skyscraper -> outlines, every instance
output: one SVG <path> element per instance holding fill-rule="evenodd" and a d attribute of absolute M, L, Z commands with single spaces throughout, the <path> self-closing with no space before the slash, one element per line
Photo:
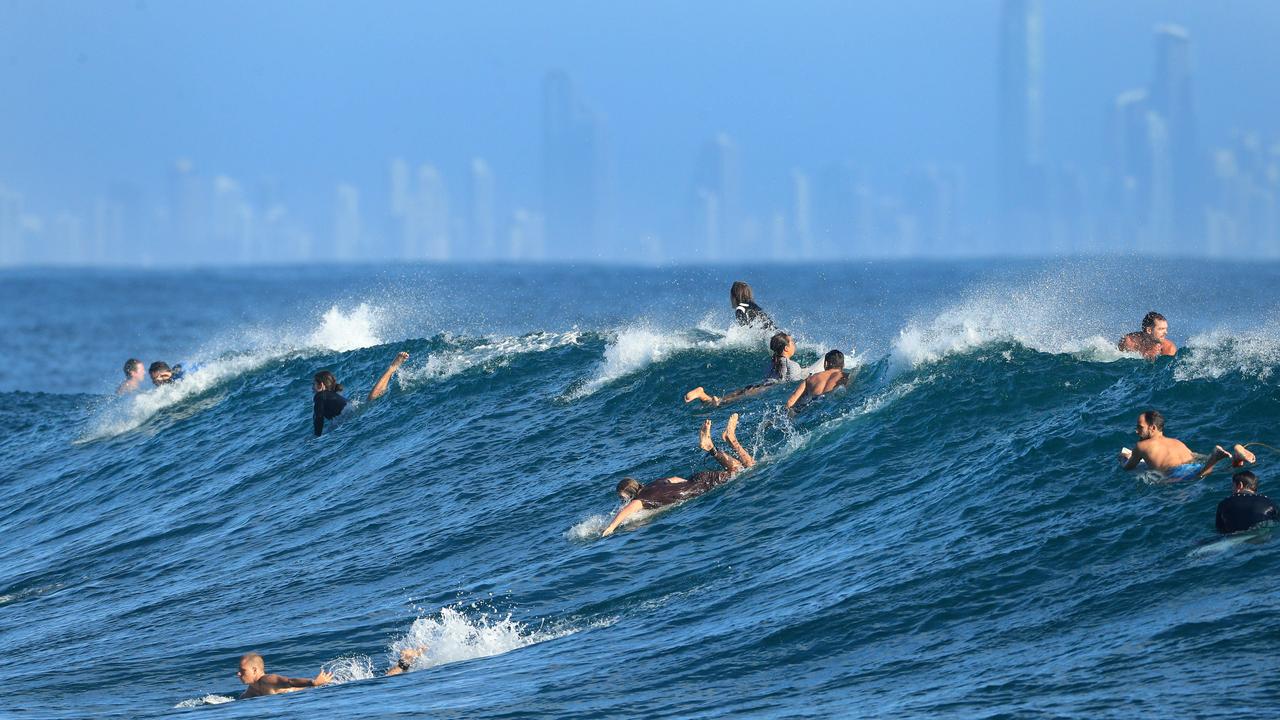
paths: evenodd
<path fill-rule="evenodd" d="M 999 144 L 1002 221 L 1006 248 L 1012 249 L 1011 243 L 1033 242 L 1042 233 L 1045 204 L 1043 161 L 1043 17 L 1039 0 L 1004 0 L 1001 13 L 999 75 Z"/>
<path fill-rule="evenodd" d="M 471 161 L 468 206 L 468 230 L 470 237 L 469 255 L 475 259 L 490 260 L 495 259 L 497 254 L 496 241 L 497 237 L 496 218 L 496 185 L 493 172 L 482 158 L 475 158 Z"/>
<path fill-rule="evenodd" d="M 1170 225 L 1162 241 L 1170 243 L 1173 249 L 1185 252 L 1196 251 L 1203 236 L 1203 211 L 1204 199 L 1200 181 L 1205 169 L 1197 140 L 1196 121 L 1192 90 L 1192 66 L 1189 33 L 1180 26 L 1165 24 L 1155 28 L 1156 61 L 1150 96 L 1153 111 L 1161 116 L 1169 155 Z"/>
<path fill-rule="evenodd" d="M 739 174 L 737 149 L 729 135 L 722 132 L 706 142 L 701 149 L 694 172 L 691 197 L 693 252 L 698 258 L 714 261 L 722 258 L 732 245 L 737 247 L 740 233 L 739 200 Z"/>
<path fill-rule="evenodd" d="M 359 190 L 355 187 L 346 183 L 338 185 L 335 191 L 334 223 L 333 227 L 334 241 L 334 259 L 345 261 L 366 259 L 366 249 L 362 241 L 362 228 L 359 204 Z"/>
<path fill-rule="evenodd" d="M 606 256 L 610 246 L 606 213 L 607 204 L 603 125 L 599 117 L 577 97 L 570 78 L 562 71 L 552 71 L 545 77 L 542 90 L 542 128 L 543 132 L 542 181 L 546 250 L 548 256 L 555 259 Z"/>

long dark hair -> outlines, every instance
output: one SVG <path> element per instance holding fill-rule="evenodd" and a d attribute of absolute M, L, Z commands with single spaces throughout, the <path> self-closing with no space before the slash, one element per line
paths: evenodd
<path fill-rule="evenodd" d="M 779 378 L 786 378 L 786 359 L 783 354 L 791 341 L 791 337 L 786 332 L 778 332 L 770 339 L 770 348 L 773 354 L 772 363 L 772 373 Z"/>
<path fill-rule="evenodd" d="M 740 281 L 735 281 L 732 285 L 730 291 L 731 303 L 735 306 L 743 304 L 750 304 L 754 302 L 752 289 L 746 282 Z"/>
<path fill-rule="evenodd" d="M 323 387 L 325 391 L 340 393 L 344 390 L 343 386 L 337 382 L 336 378 L 333 373 L 327 370 L 323 370 L 316 373 L 313 378 L 314 383 L 319 384 Z"/>

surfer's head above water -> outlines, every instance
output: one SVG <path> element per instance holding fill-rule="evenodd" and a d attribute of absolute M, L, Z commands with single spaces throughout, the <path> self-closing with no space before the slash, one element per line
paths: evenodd
<path fill-rule="evenodd" d="M 337 382 L 336 378 L 332 372 L 327 370 L 323 370 L 316 373 L 313 378 L 313 389 L 316 393 L 324 391 L 340 393 L 344 390 L 343 386 Z"/>
<path fill-rule="evenodd" d="M 736 281 L 731 285 L 730 294 L 731 303 L 734 307 L 744 304 L 754 304 L 752 288 L 746 282 L 740 281 Z"/>
<path fill-rule="evenodd" d="M 616 487 L 616 491 L 620 498 L 625 503 L 631 501 L 640 490 L 642 486 L 640 482 L 634 478 L 626 477 L 620 481 Z"/>
<path fill-rule="evenodd" d="M 1252 471 L 1243 471 L 1235 473 L 1232 477 L 1233 488 L 1235 492 L 1257 492 L 1258 486 L 1258 478 Z"/>
<path fill-rule="evenodd" d="M 1138 417 L 1136 427 L 1136 433 L 1140 439 L 1146 440 L 1163 434 L 1165 422 L 1165 418 L 1159 411 L 1153 410 L 1149 410 L 1141 413 Z"/>
<path fill-rule="evenodd" d="M 176 365 L 172 368 L 166 363 L 162 361 L 155 361 L 148 367 L 148 372 L 154 385 L 159 386 L 181 379 L 182 376 L 181 365 Z"/>
<path fill-rule="evenodd" d="M 824 355 L 824 367 L 826 370 L 839 369 L 843 369 L 845 365 L 845 358 L 841 351 L 833 349 Z"/>

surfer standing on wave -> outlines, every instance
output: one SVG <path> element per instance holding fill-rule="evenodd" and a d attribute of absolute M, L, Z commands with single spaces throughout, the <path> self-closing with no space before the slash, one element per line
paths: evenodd
<path fill-rule="evenodd" d="M 700 447 L 714 458 L 723 467 L 724 471 L 704 471 L 696 473 L 687 479 L 675 476 L 659 479 L 643 485 L 633 478 L 627 477 L 618 483 L 616 491 L 624 504 L 600 536 L 605 537 L 611 535 L 620 524 L 641 509 L 651 509 L 680 502 L 705 493 L 726 482 L 739 472 L 754 465 L 754 459 L 742 446 L 736 437 L 736 429 L 739 417 L 735 412 L 728 420 L 722 437 L 737 454 L 737 459 L 717 448 L 711 438 L 711 420 L 706 420 L 700 429 L 699 438 Z"/>
<path fill-rule="evenodd" d="M 1134 450 L 1123 448 L 1118 456 L 1126 471 L 1137 469 L 1144 461 L 1148 469 L 1163 473 L 1173 480 L 1184 481 L 1204 478 L 1211 473 L 1215 465 L 1222 460 L 1230 458 L 1236 467 L 1257 461 L 1255 455 L 1240 444 L 1235 445 L 1231 453 L 1218 445 L 1203 463 L 1196 461 L 1196 456 L 1182 441 L 1164 436 L 1163 432 L 1165 420 L 1162 414 L 1154 410 L 1148 410 L 1138 416 L 1135 431 L 1139 438 Z"/>
<path fill-rule="evenodd" d="M 301 678 L 292 678 L 280 675 L 266 673 L 263 657 L 259 653 L 251 652 L 241 656 L 237 675 L 247 688 L 239 699 L 246 699 L 260 696 L 276 694 L 325 685 L 332 680 L 332 675 L 322 669 L 313 679 Z"/>
<path fill-rule="evenodd" d="M 1215 524 L 1218 532 L 1225 534 L 1247 530 L 1261 523 L 1280 519 L 1280 510 L 1274 501 L 1264 495 L 1257 494 L 1258 480 L 1255 474 L 1249 471 L 1241 471 L 1232 476 L 1233 494 L 1220 502 L 1217 509 Z"/>
<path fill-rule="evenodd" d="M 332 420 L 342 413 L 348 402 L 342 394 L 344 389 L 330 370 L 321 370 L 313 376 L 313 426 L 315 437 L 322 434 L 325 420 Z M 381 376 L 368 396 L 368 401 L 372 402 L 382 396 L 387 390 L 390 379 L 410 355 L 401 350 Z"/>
<path fill-rule="evenodd" d="M 794 339 L 786 333 L 778 332 L 770 339 L 770 346 L 773 356 L 766 370 L 764 381 L 728 393 L 723 396 L 712 396 L 707 394 L 701 385 L 685 394 L 684 403 L 696 400 L 716 407 L 749 396 L 757 394 L 778 383 L 800 381 L 804 376 L 804 371 L 796 361 L 792 359 L 796 349 Z"/>
<path fill-rule="evenodd" d="M 1123 352 L 1136 352 L 1148 359 L 1153 359 L 1161 355 L 1173 356 L 1177 354 L 1178 347 L 1166 338 L 1168 330 L 1168 323 L 1164 316 L 1155 311 L 1150 311 L 1143 318 L 1140 331 L 1126 334 L 1117 344 L 1118 349 Z"/>
<path fill-rule="evenodd" d="M 824 370 L 812 375 L 798 385 L 786 403 L 787 409 L 799 409 L 814 399 L 840 387 L 846 386 L 849 381 L 849 374 L 844 371 L 845 358 L 842 352 L 838 350 L 831 350 L 824 356 Z"/>
<path fill-rule="evenodd" d="M 775 330 L 776 326 L 768 314 L 754 301 L 752 288 L 745 281 L 736 281 L 731 285 L 730 294 L 731 303 L 734 307 L 736 323 L 741 326 L 756 326 L 768 330 Z"/>

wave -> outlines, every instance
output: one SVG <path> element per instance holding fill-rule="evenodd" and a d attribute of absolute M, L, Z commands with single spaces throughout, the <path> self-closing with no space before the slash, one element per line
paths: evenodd
<path fill-rule="evenodd" d="M 281 336 L 278 332 L 257 328 L 246 331 L 238 343 L 242 348 L 246 343 L 252 348 L 209 353 L 211 359 L 193 358 L 181 380 L 166 385 L 144 389 L 110 401 L 89 423 L 87 431 L 76 442 L 84 443 L 120 435 L 138 428 L 159 412 L 207 392 L 231 379 L 262 368 L 270 363 L 293 357 L 304 357 L 315 352 L 342 352 L 383 344 L 377 330 L 384 315 L 376 309 L 363 303 L 346 312 L 334 305 L 323 314 L 317 327 L 305 333 Z"/>
<path fill-rule="evenodd" d="M 1254 330 L 1237 332 L 1219 329 L 1193 336 L 1179 352 L 1178 361 L 1174 369 L 1174 379 L 1179 381 L 1202 380 L 1217 380 L 1229 374 L 1252 378 L 1265 383 L 1271 380 L 1280 366 L 1280 339 L 1262 331 Z"/>
<path fill-rule="evenodd" d="M 442 341 L 453 347 L 437 352 L 430 353 L 423 365 L 403 369 L 398 376 L 398 382 L 402 388 L 412 387 L 423 382 L 448 378 L 478 366 L 494 369 L 507 366 L 517 357 L 525 354 L 543 352 L 555 348 L 579 344 L 583 334 L 575 330 L 563 333 L 537 332 L 515 337 L 490 337 L 477 344 L 444 336 Z"/>

